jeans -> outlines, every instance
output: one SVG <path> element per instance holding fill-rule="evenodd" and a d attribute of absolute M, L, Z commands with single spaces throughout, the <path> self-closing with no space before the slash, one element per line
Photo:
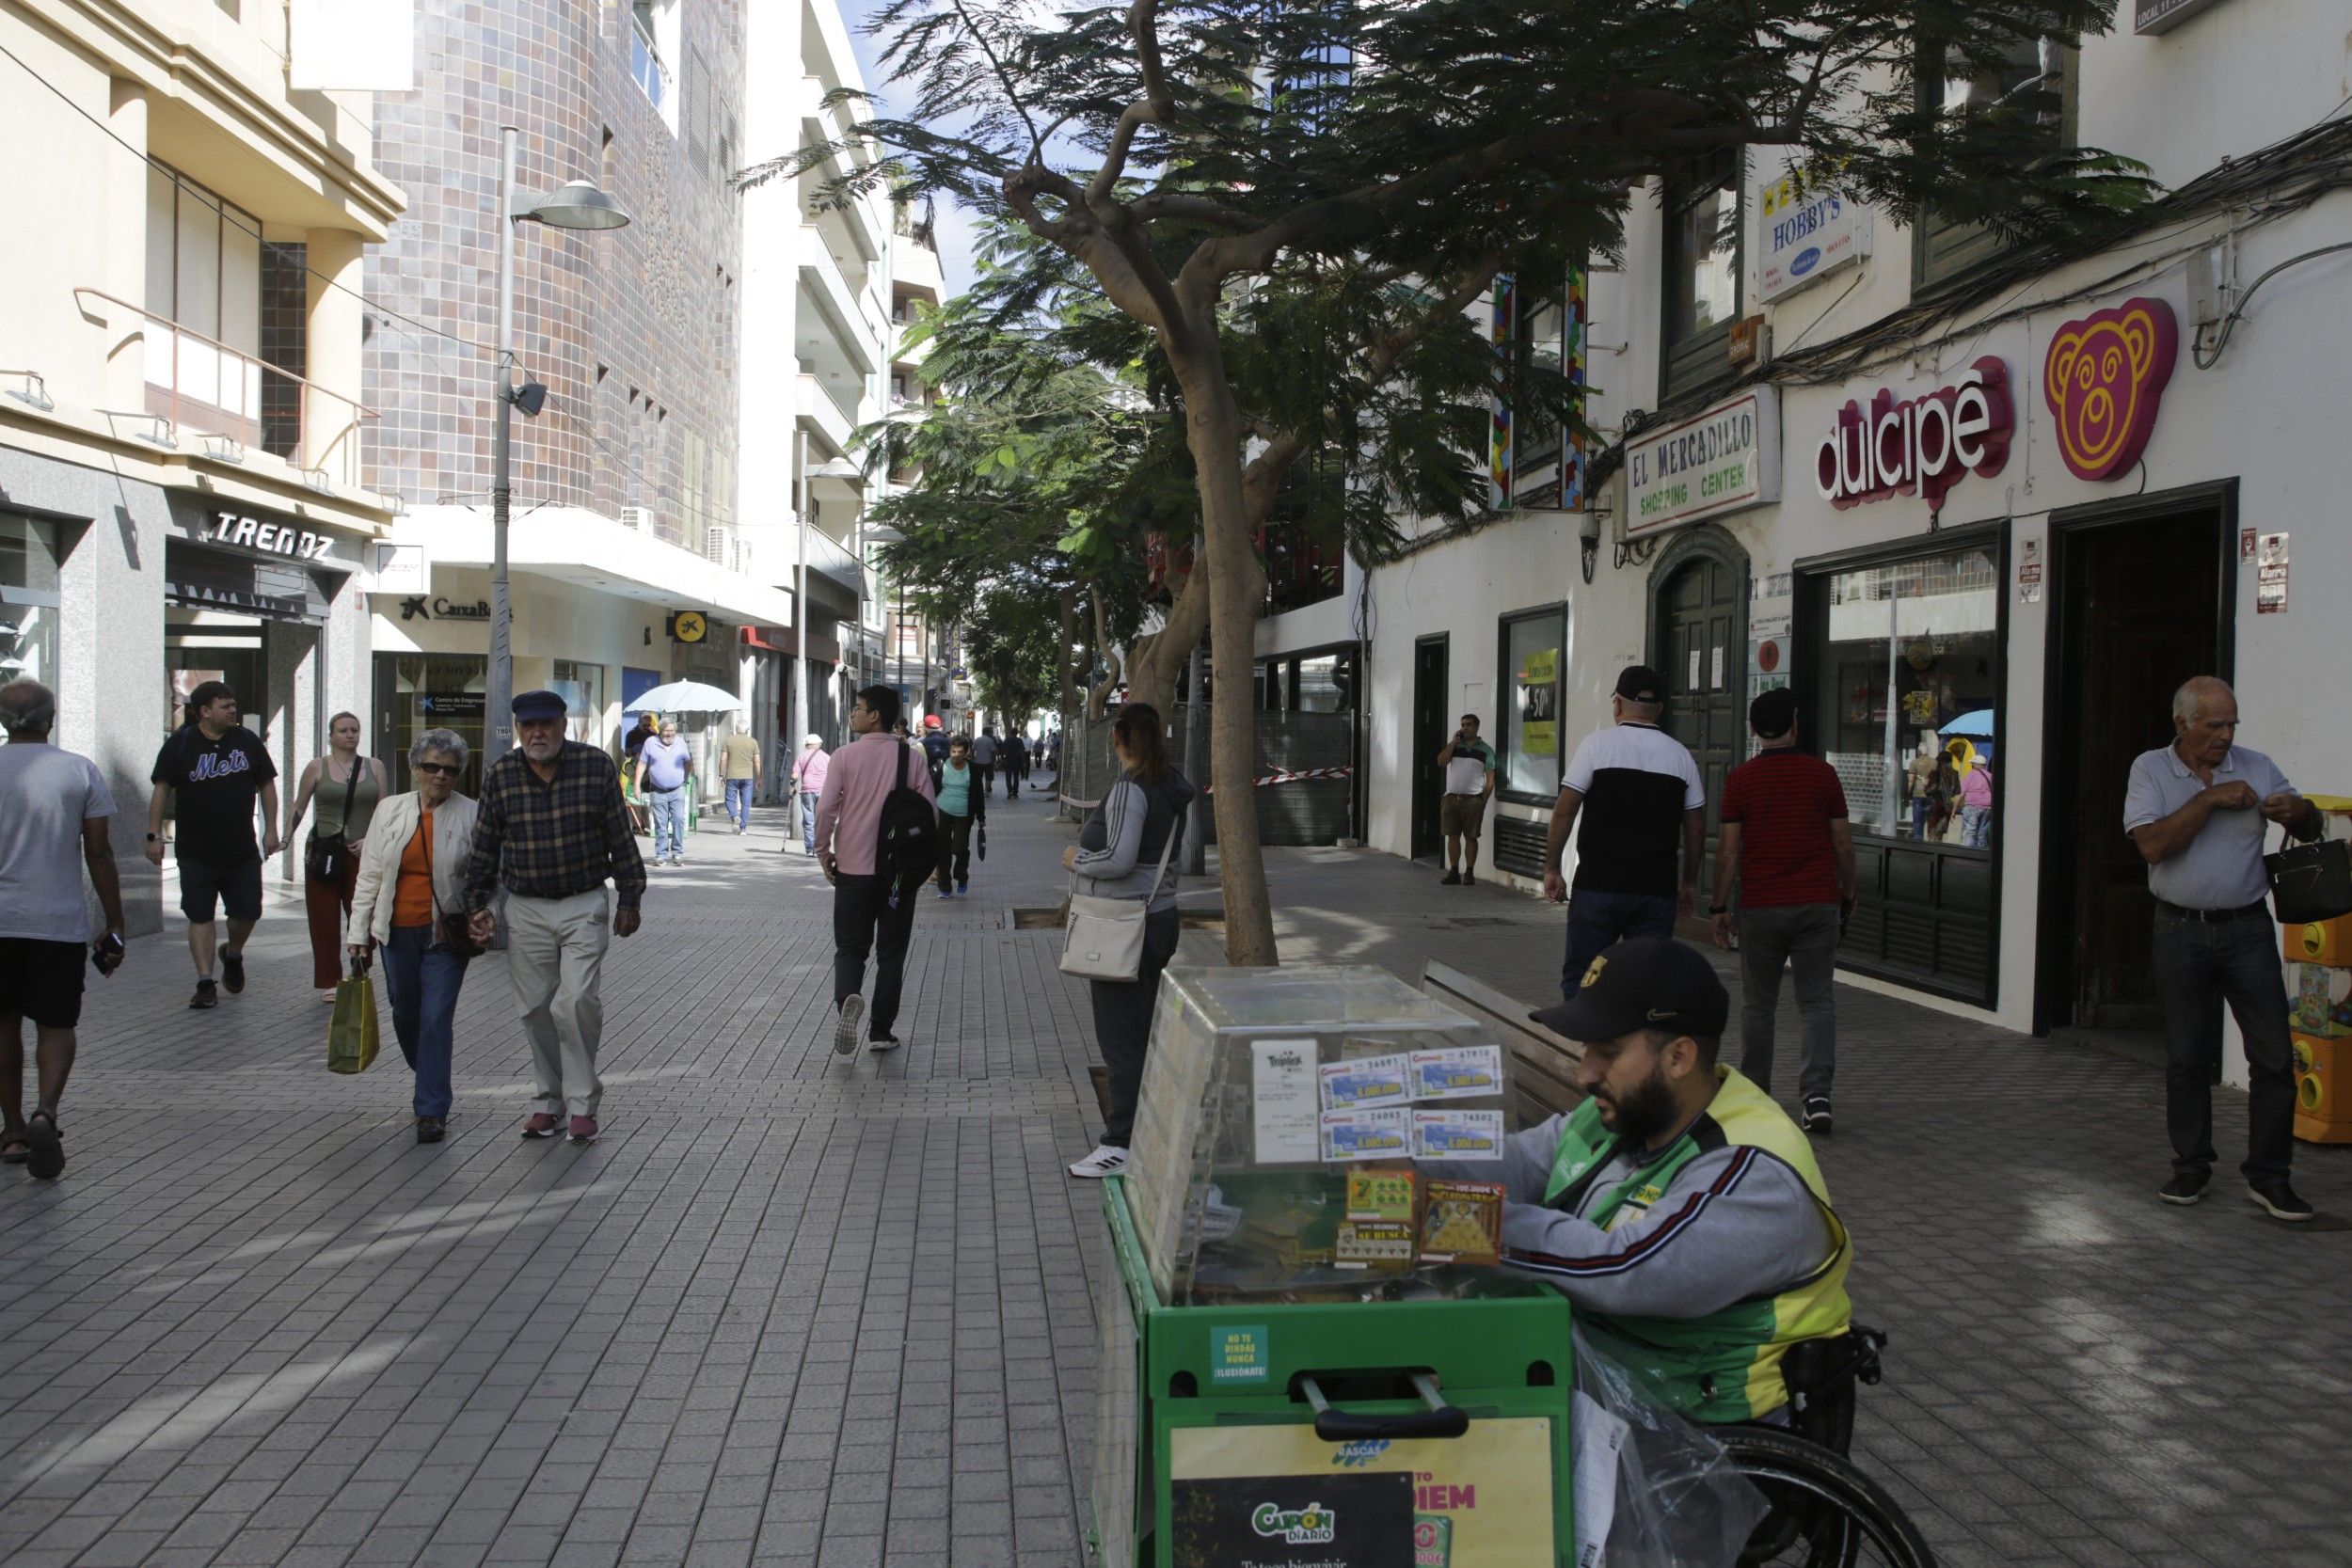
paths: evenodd
<path fill-rule="evenodd" d="M 1801 1097 L 1806 1101 L 1830 1098 L 1835 1067 L 1836 1027 L 1833 990 L 1840 912 L 1835 903 L 1740 910 L 1738 919 L 1742 981 L 1740 1072 L 1770 1094 L 1775 1042 L 1775 1016 L 1784 966 L 1794 969 L 1802 1030 Z"/>
<path fill-rule="evenodd" d="M 392 927 L 389 942 L 382 949 L 395 1035 L 404 1057 L 414 1072 L 413 1113 L 419 1117 L 445 1118 L 451 1111 L 453 1015 L 469 961 L 437 942 L 432 926 Z"/>
<path fill-rule="evenodd" d="M 1098 1044 L 1109 1077 L 1110 1103 L 1101 1141 L 1104 1146 L 1125 1148 L 1131 1139 L 1161 974 L 1177 949 L 1181 920 L 1175 908 L 1149 912 L 1136 981 L 1089 981 Z"/>
<path fill-rule="evenodd" d="M 2285 1180 L 2290 1170 L 2295 1094 L 2288 1002 L 2275 926 L 2262 915 L 2215 925 L 2157 911 L 2154 917 L 2152 966 L 2164 1016 L 2167 1043 L 2167 1110 L 2176 1174 L 2207 1176 L 2216 1159 L 2211 1138 L 2211 1086 L 2221 1046 L 2221 1009 L 2225 1000 L 2239 1026 L 2249 1065 L 2249 1153 L 2240 1170 L 2251 1183 Z"/>
<path fill-rule="evenodd" d="M 1964 847 L 1976 848 L 1988 848 L 1988 839 L 1991 807 L 1963 805 L 1960 809 L 1963 830 L 1963 843 Z"/>
<path fill-rule="evenodd" d="M 686 816 L 686 798 L 681 788 L 670 790 L 648 790 L 645 799 L 649 804 L 657 861 L 682 855 L 682 837 Z"/>
<path fill-rule="evenodd" d="M 861 990 L 869 951 L 876 957 L 876 984 L 867 1017 L 868 1037 L 888 1035 L 899 1009 L 906 953 L 910 942 L 919 880 L 909 886 L 892 903 L 893 878 L 886 874 L 840 874 L 835 883 L 834 916 L 835 952 L 834 1006 Z"/>
<path fill-rule="evenodd" d="M 1929 803 L 1925 797 L 1915 797 L 1910 801 L 1911 811 L 1911 836 L 1915 841 L 1925 837 L 1925 823 Z"/>
<path fill-rule="evenodd" d="M 948 891 L 952 885 L 967 884 L 970 879 L 971 845 L 975 818 L 941 811 L 937 815 L 940 827 L 936 880 L 941 891 Z"/>
<path fill-rule="evenodd" d="M 1568 903 L 1567 943 L 1561 988 L 1564 999 L 1572 1003 L 1591 961 L 1616 942 L 1631 938 L 1672 937 L 1679 903 L 1676 895 L 1656 895 L 1580 890 L 1572 890 Z"/>
<path fill-rule="evenodd" d="M 727 779 L 725 783 L 725 805 L 727 814 L 740 830 L 748 829 L 750 811 L 755 781 L 751 779 Z"/>
<path fill-rule="evenodd" d="M 798 796 L 802 834 L 805 852 L 811 857 L 815 856 L 816 816 L 819 796 L 814 792 L 803 792 Z"/>

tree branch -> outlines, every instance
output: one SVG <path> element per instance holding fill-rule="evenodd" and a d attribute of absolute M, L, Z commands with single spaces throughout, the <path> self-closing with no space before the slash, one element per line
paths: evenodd
<path fill-rule="evenodd" d="M 1109 198 L 1129 161 L 1135 138 L 1146 124 L 1166 124 L 1174 118 L 1176 104 L 1168 86 L 1155 26 L 1160 0 L 1133 0 L 1128 15 L 1128 25 L 1136 46 L 1144 96 L 1125 106 L 1115 128 L 1103 164 L 1089 185 L 1088 196 L 1093 201 Z"/>
<path fill-rule="evenodd" d="M 1257 216 L 1224 205 L 1211 198 L 1193 194 L 1163 191 L 1155 189 L 1137 198 L 1131 207 L 1138 221 L 1148 223 L 1164 218 L 1184 219 L 1225 228 L 1246 230 L 1261 221 Z"/>
<path fill-rule="evenodd" d="M 1031 162 L 1041 166 L 1044 163 L 1043 143 L 1036 123 L 1015 87 L 1009 71 L 990 41 L 971 16 L 962 0 L 950 0 L 951 5 L 995 73 L 1009 103 L 1028 132 L 1031 143 Z"/>

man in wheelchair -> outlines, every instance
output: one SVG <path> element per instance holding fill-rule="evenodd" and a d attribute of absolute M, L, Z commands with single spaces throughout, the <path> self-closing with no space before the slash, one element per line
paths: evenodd
<path fill-rule="evenodd" d="M 1592 962 L 1573 1001 L 1532 1016 L 1584 1048 L 1578 1082 L 1587 1097 L 1576 1111 L 1514 1135 L 1504 1160 L 1503 1262 L 1551 1282 L 1568 1296 L 1594 1342 L 1687 1418 L 1706 1423 L 1785 1422 L 1841 1450 L 1851 1425 L 1851 1377 L 1875 1381 L 1875 1337 L 1852 1332 L 1845 1281 L 1852 1251 L 1805 1137 L 1772 1100 L 1716 1056 L 1728 1014 L 1728 992 L 1697 950 L 1669 939 L 1621 942 Z M 1806 1418 L 1804 1393 L 1835 1390 L 1819 1420 Z"/>

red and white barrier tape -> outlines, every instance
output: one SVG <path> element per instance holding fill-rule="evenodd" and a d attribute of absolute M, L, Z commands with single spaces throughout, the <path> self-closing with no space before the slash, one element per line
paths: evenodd
<path fill-rule="evenodd" d="M 1315 768 L 1292 771 L 1279 771 L 1253 780 L 1251 787 L 1261 787 L 1285 783 L 1342 778 L 1351 776 L 1355 769 L 1342 767 Z M 1203 793 L 1214 793 L 1216 786 L 1213 784 L 1206 787 Z"/>

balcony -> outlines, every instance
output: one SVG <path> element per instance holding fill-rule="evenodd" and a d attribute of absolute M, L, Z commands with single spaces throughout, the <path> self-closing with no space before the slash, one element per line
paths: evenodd
<path fill-rule="evenodd" d="M 326 485 L 358 489 L 361 482 L 360 421 L 379 417 L 375 409 L 95 288 L 82 285 L 73 291 L 81 314 L 112 331 L 135 332 L 143 342 L 145 388 L 141 410 L 108 410 L 112 417 L 152 420 L 142 435 L 155 445 L 175 449 L 193 442 L 193 455 L 239 464 L 253 448 L 296 470 L 315 488 Z"/>
<path fill-rule="evenodd" d="M 630 60 L 632 76 L 650 103 L 667 119 L 673 118 L 674 82 L 671 71 L 661 60 L 654 41 L 646 33 L 642 23 L 632 22 Z"/>
<path fill-rule="evenodd" d="M 803 372 L 797 378 L 797 417 L 799 423 L 807 428 L 825 458 L 843 456 L 849 451 L 854 422 L 850 414 L 843 409 L 816 373 Z"/>

